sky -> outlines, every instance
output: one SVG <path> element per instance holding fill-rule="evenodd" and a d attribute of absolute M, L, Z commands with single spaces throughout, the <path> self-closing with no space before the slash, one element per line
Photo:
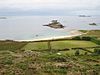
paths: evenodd
<path fill-rule="evenodd" d="M 77 15 L 81 14 L 92 15 L 100 15 L 100 0 L 0 0 L 0 15 Z"/>

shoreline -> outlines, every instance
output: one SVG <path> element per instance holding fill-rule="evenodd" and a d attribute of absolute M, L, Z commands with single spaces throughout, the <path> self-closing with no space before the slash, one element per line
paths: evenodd
<path fill-rule="evenodd" d="M 78 31 L 74 30 L 70 32 L 70 35 L 60 36 L 51 37 L 45 38 L 34 39 L 28 40 L 14 40 L 17 41 L 22 42 L 23 41 L 27 41 L 27 42 L 31 41 L 35 42 L 33 41 L 40 41 L 51 40 L 64 39 L 73 37 L 82 35 L 85 34 L 81 32 L 77 30 Z"/>

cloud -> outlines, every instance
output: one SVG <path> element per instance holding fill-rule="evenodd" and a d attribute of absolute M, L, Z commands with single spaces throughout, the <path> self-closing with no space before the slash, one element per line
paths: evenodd
<path fill-rule="evenodd" d="M 60 8 L 64 8 L 64 7 L 73 9 L 74 8 L 96 8 L 100 7 L 100 0 L 0 0 L 0 8 L 8 7 L 6 8 L 10 7 L 8 8 L 20 8 L 24 9 L 22 8 L 26 9 L 35 8 L 33 9 L 38 8 L 36 9 L 41 8 L 54 8 L 52 9 L 57 8 L 57 9 Z"/>
<path fill-rule="evenodd" d="M 43 12 L 48 12 L 49 10 L 53 11 L 54 10 L 60 10 L 58 11 L 62 10 L 62 12 L 69 11 L 69 10 L 73 11 L 71 10 L 75 11 L 73 10 L 77 11 L 81 10 L 79 11 L 84 10 L 100 10 L 100 0 L 0 0 L 0 10 L 2 10 L 2 12 L 5 11 L 13 11 L 11 12 L 16 11 L 32 11 L 33 10 L 38 11 L 36 10 Z"/>

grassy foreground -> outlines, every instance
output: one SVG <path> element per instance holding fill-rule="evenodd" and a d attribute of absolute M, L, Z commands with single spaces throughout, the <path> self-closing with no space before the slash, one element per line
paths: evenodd
<path fill-rule="evenodd" d="M 100 47 L 96 47 L 99 46 L 100 46 L 100 45 L 97 45 L 97 44 L 90 41 L 78 40 L 63 40 L 61 41 L 54 41 L 50 42 L 51 48 L 52 49 L 48 49 L 48 42 L 24 42 L 6 41 L 0 41 L 0 75 L 100 75 Z M 92 34 L 99 37 L 97 30 L 95 34 L 94 32 L 90 35 L 90 33 L 86 34 L 92 36 Z"/>
<path fill-rule="evenodd" d="M 80 55 L 75 55 L 75 50 L 73 51 L 68 51 L 70 52 L 64 51 L 55 51 L 57 52 L 51 51 L 36 51 L 27 50 L 19 52 L 5 51 L 0 51 L 0 75 L 100 75 L 100 55 L 95 56 L 91 55 L 85 55 L 80 53 Z M 72 55 L 69 55 L 70 54 Z"/>

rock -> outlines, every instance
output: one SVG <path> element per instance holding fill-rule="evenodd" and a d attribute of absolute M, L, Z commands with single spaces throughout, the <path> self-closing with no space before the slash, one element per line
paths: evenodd
<path fill-rule="evenodd" d="M 64 26 L 59 22 L 56 21 L 58 20 L 52 20 L 51 23 L 47 24 L 48 25 L 44 25 L 42 26 L 46 26 L 57 29 L 58 28 L 64 28 L 66 26 Z"/>
<path fill-rule="evenodd" d="M 98 25 L 95 23 L 91 23 L 88 25 Z"/>

